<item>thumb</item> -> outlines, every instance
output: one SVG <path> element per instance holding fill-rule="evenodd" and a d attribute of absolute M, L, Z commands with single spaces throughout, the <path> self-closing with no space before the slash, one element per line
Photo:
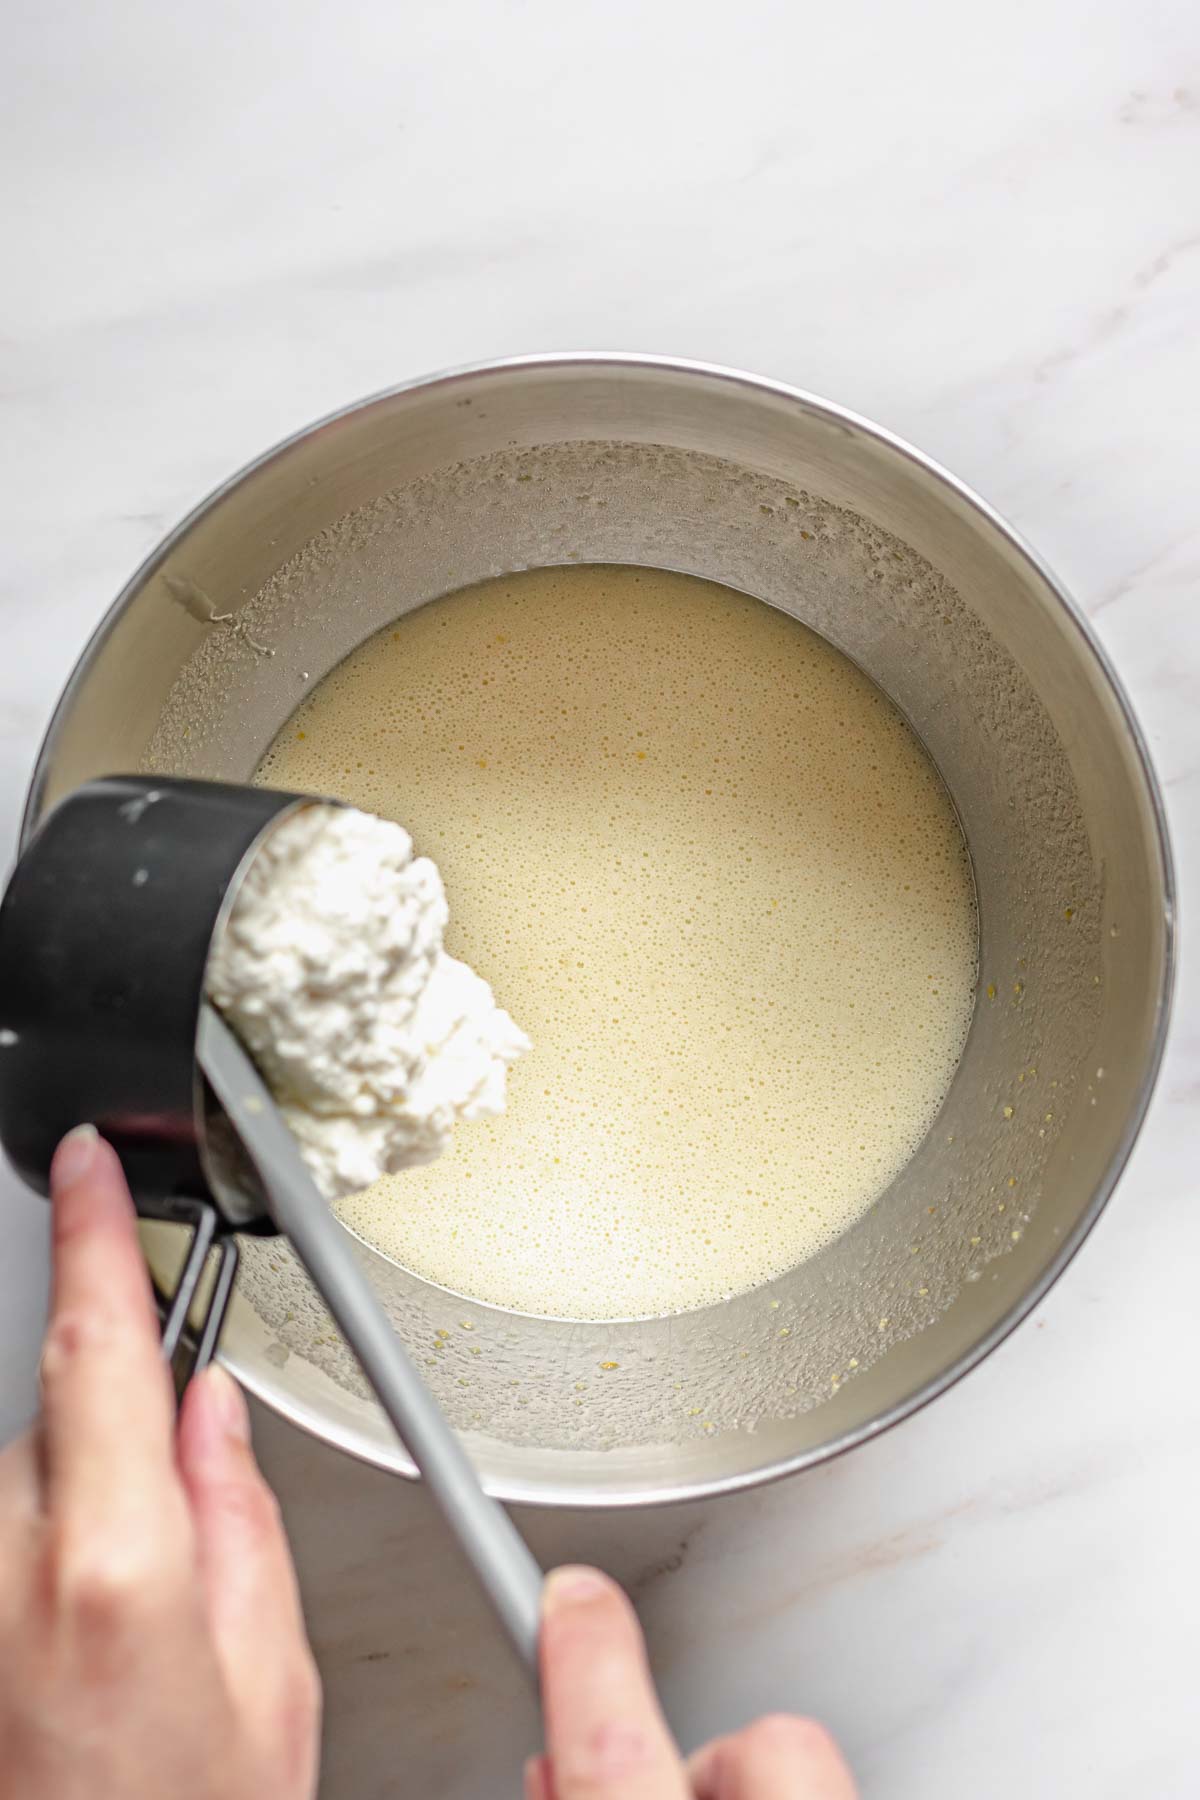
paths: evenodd
<path fill-rule="evenodd" d="M 541 1639 L 542 1689 L 548 1757 L 555 1800 L 684 1800 L 690 1793 L 678 1754 L 661 1712 L 648 1667 L 643 1639 L 633 1608 L 619 1586 L 594 1569 L 571 1567 L 554 1570 L 545 1585 Z"/>

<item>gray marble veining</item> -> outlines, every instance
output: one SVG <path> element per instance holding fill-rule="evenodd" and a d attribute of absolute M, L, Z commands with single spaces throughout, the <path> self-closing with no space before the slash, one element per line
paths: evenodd
<path fill-rule="evenodd" d="M 355 395 L 442 365 L 508 351 L 588 346 L 651 349 L 743 365 L 830 395 L 910 437 L 973 483 L 1032 539 L 1080 597 L 1132 693 L 1166 786 L 1185 901 L 1200 857 L 1200 552 L 1194 419 L 1200 372 L 1200 18 L 1183 4 L 1059 1 L 972 14 L 941 0 L 893 9 L 862 0 L 825 12 L 753 0 L 731 13 L 665 1 L 653 9 L 386 5 L 380 0 L 179 10 L 128 0 L 99 11 L 73 1 L 10 22 L 3 80 L 6 276 L 1 330 L 0 831 L 10 846 L 35 743 L 79 646 L 135 563 L 207 488 L 286 431 Z M 801 1480 L 711 1506 L 632 1517 L 525 1517 L 539 1555 L 598 1557 L 638 1595 L 672 1717 L 689 1742 L 775 1705 L 816 1711 L 842 1734 L 871 1800 L 1195 1794 L 1193 1628 L 1183 1596 L 1198 1574 L 1191 1500 L 1200 1485 L 1200 1408 L 1191 1347 L 1200 1243 L 1192 1149 L 1200 1084 L 1197 976 L 1186 940 L 1171 1048 L 1150 1121 L 1107 1217 L 1039 1314 L 959 1388 L 893 1434 Z M 476 1800 L 512 1793 L 536 1728 L 520 1680 L 421 1492 L 331 1455 L 260 1414 L 259 1446 L 292 1526 L 329 1701 L 324 1793 L 334 1800 L 414 1794 Z M 10 1429 L 31 1410 L 46 1261 L 45 1209 L 3 1177 L 6 1253 L 0 1273 L 0 1424 Z"/>

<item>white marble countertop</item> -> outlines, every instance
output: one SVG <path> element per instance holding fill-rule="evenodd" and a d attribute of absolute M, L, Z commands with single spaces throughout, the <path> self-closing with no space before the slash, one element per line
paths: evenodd
<path fill-rule="evenodd" d="M 1195 420 L 1200 381 L 1200 13 L 1185 0 L 1050 0 L 977 10 L 940 0 L 912 4 L 575 5 L 293 0 L 183 10 L 146 0 L 68 1 L 9 19 L 1 83 L 5 166 L 0 601 L 0 831 L 9 845 L 36 740 L 83 638 L 139 558 L 210 486 L 281 435 L 350 398 L 420 372 L 497 353 L 582 346 L 656 350 L 743 365 L 827 394 L 909 437 L 975 485 L 1031 538 L 1074 589 L 1130 687 L 1166 787 L 1185 897 L 1200 856 L 1200 557 Z M 814 1710 L 841 1733 L 870 1800 L 1195 1796 L 1195 1495 L 1200 1489 L 1200 1389 L 1192 1372 L 1200 1221 L 1194 1197 L 1200 977 L 1186 951 L 1172 1044 L 1150 1120 L 1108 1215 L 1039 1314 L 958 1389 L 883 1440 L 807 1477 L 737 1500 L 641 1517 L 526 1520 L 540 1555 L 598 1557 L 633 1585 L 675 1723 L 689 1741 L 774 1706 Z M 408 1794 L 482 1800 L 515 1792 L 533 1713 L 421 1492 L 340 1459 L 260 1416 L 259 1443 L 292 1525 L 329 1699 L 324 1795 L 341 1800 Z M 3 1176 L 6 1251 L 0 1270 L 0 1426 L 28 1413 L 44 1297 L 46 1211 Z"/>

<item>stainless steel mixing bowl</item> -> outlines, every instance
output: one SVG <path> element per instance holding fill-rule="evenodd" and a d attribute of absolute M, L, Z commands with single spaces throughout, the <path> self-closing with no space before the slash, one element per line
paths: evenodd
<path fill-rule="evenodd" d="M 452 1296 L 362 1250 L 382 1298 L 497 1493 L 520 1502 L 638 1504 L 729 1490 L 803 1467 L 882 1430 L 959 1378 L 1039 1301 L 1101 1213 L 1141 1124 L 1162 1052 L 1172 968 L 1172 870 L 1159 795 L 1130 706 L 1078 612 L 1048 570 L 980 500 L 929 460 L 867 422 L 802 393 L 726 370 L 646 358 L 586 355 L 518 359 L 412 383 L 327 419 L 269 453 L 210 498 L 165 541 L 123 591 L 68 683 L 36 767 L 25 827 L 57 796 L 93 775 L 131 768 L 244 779 L 309 686 L 378 627 L 419 603 L 493 573 L 570 560 L 647 563 L 721 580 L 799 616 L 858 661 L 901 708 L 930 749 L 957 804 L 975 866 L 981 925 L 980 993 L 965 1054 L 942 1113 L 908 1167 L 858 1226 L 809 1263 L 754 1293 L 674 1319 L 588 1325 L 522 1317 Z M 412 1471 L 285 1247 L 252 1245 L 224 1351 L 236 1374 L 263 1400 L 316 1436 L 393 1470 Z M 174 1246 L 158 1239 L 151 1257 L 168 1262 Z"/>

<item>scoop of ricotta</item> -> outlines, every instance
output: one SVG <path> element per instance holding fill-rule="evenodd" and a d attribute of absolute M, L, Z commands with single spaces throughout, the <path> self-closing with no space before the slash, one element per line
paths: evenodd
<path fill-rule="evenodd" d="M 531 1046 L 481 978 L 442 949 L 448 910 L 440 874 L 430 858 L 414 858 L 411 837 L 401 826 L 354 809 L 315 803 L 286 816 L 264 839 L 242 881 L 210 956 L 206 979 L 207 994 L 254 1057 L 278 1101 L 322 1192 L 331 1200 L 359 1191 L 383 1174 L 433 1160 L 445 1149 L 455 1124 L 503 1111 L 507 1066 Z"/>

